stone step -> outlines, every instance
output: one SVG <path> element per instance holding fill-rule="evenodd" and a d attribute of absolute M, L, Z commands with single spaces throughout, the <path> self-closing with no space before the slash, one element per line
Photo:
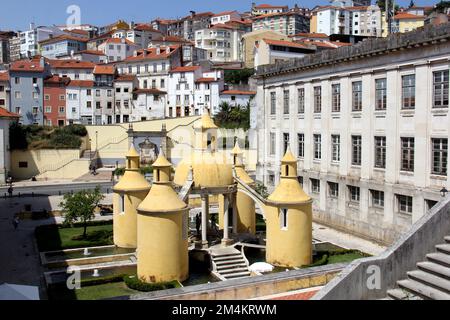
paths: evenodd
<path fill-rule="evenodd" d="M 423 299 L 411 293 L 401 289 L 392 289 L 394 290 L 390 290 L 387 292 L 388 296 L 388 300 L 423 300 Z"/>
<path fill-rule="evenodd" d="M 217 270 L 220 272 L 224 271 L 222 270 L 234 269 L 238 268 L 247 267 L 246 263 L 243 262 L 238 264 L 225 265 L 217 266 Z"/>
<path fill-rule="evenodd" d="M 228 260 L 221 261 L 215 262 L 217 266 L 227 265 L 241 263 L 245 263 L 244 259 L 242 257 L 238 259 Z"/>
<path fill-rule="evenodd" d="M 213 261 L 217 262 L 220 261 L 228 260 L 233 259 L 242 258 L 242 255 L 240 254 L 235 254 L 237 255 L 227 256 L 213 257 Z"/>
<path fill-rule="evenodd" d="M 242 278 L 250 277 L 251 275 L 251 273 L 247 271 L 248 272 L 243 272 L 237 273 L 226 275 L 224 277 L 229 280 L 231 279 Z"/>
<path fill-rule="evenodd" d="M 416 281 L 410 279 L 398 281 L 398 285 L 402 288 L 416 295 L 418 295 L 426 299 L 437 300 L 450 300 L 450 295 L 446 293 Z"/>
<path fill-rule="evenodd" d="M 417 270 L 415 271 L 407 272 L 408 277 L 413 280 L 420 282 L 426 285 L 430 286 L 447 293 L 450 294 L 450 281 L 427 272 Z"/>
<path fill-rule="evenodd" d="M 436 245 L 436 247 L 437 251 L 445 254 L 450 255 L 450 244 L 439 244 L 441 245 Z"/>
<path fill-rule="evenodd" d="M 421 270 L 436 275 L 445 279 L 450 280 L 450 268 L 431 262 L 421 262 L 417 264 L 417 267 Z"/>
<path fill-rule="evenodd" d="M 445 242 L 448 243 L 450 243 L 450 236 L 446 236 L 445 238 Z"/>
<path fill-rule="evenodd" d="M 240 267 L 242 268 L 239 268 L 223 270 L 220 271 L 220 274 L 224 276 L 227 276 L 231 274 L 235 274 L 245 272 L 249 272 L 248 268 L 244 267 Z"/>
<path fill-rule="evenodd" d="M 450 267 L 450 255 L 448 255 L 441 253 L 431 253 L 426 256 L 429 261 L 442 265 L 446 267 Z"/>

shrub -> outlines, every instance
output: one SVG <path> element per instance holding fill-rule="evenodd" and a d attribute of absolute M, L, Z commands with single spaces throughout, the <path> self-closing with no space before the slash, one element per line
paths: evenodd
<path fill-rule="evenodd" d="M 141 168 L 140 169 L 140 173 L 144 175 L 148 174 L 152 174 L 153 172 L 153 167 L 151 166 L 146 166 Z"/>
<path fill-rule="evenodd" d="M 163 290 L 176 288 L 176 286 L 173 282 L 151 283 L 147 283 L 141 280 L 136 276 L 126 276 L 122 278 L 126 284 L 130 289 L 143 292 L 149 292 Z"/>
<path fill-rule="evenodd" d="M 125 281 L 123 279 L 128 275 L 124 274 L 121 274 L 119 275 L 115 275 L 103 277 L 81 280 L 81 286 L 84 287 L 100 285 L 104 284 L 121 282 Z"/>
<path fill-rule="evenodd" d="M 113 175 L 116 176 L 123 176 L 125 173 L 125 168 L 118 168 L 114 170 Z"/>
<path fill-rule="evenodd" d="M 81 137 L 85 137 L 88 133 L 86 128 L 82 125 L 78 125 L 74 124 L 75 125 L 70 125 L 63 128 L 64 131 L 70 134 L 75 135 Z"/>

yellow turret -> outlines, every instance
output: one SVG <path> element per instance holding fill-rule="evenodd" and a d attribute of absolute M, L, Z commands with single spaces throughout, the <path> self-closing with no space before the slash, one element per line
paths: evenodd
<path fill-rule="evenodd" d="M 255 204 L 253 200 L 242 191 L 242 187 L 238 185 L 238 192 L 236 197 L 237 223 L 237 233 L 249 233 L 254 235 L 256 232 L 256 221 Z M 245 169 L 245 166 L 243 162 L 243 153 L 239 146 L 238 142 L 236 142 L 235 146 L 231 153 L 236 177 L 249 186 L 254 188 L 255 182 L 248 174 Z M 219 215 L 219 225 L 223 230 L 223 215 Z M 219 200 L 219 209 L 222 209 L 223 205 L 222 199 Z"/>
<path fill-rule="evenodd" d="M 140 156 L 132 145 L 126 157 L 126 167 L 125 174 L 113 188 L 114 194 L 113 200 L 114 206 L 114 242 L 116 246 L 123 248 L 137 248 L 137 208 L 146 197 L 151 187 L 150 184 L 139 171 L 140 167 Z"/>
<path fill-rule="evenodd" d="M 152 189 L 146 198 L 141 204 L 138 209 L 138 248 L 137 252 L 138 262 L 138 277 L 148 282 L 183 281 L 189 277 L 188 252 L 188 207 L 184 202 L 179 199 L 177 194 L 172 187 L 171 176 L 172 165 L 164 156 L 161 151 L 161 154 L 153 165 L 154 171 L 154 179 Z"/>
<path fill-rule="evenodd" d="M 267 223 L 267 240 L 266 259 L 268 263 L 278 266 L 285 267 L 297 267 L 312 264 L 312 199 L 303 190 L 298 180 L 297 173 L 297 160 L 288 148 L 285 156 L 281 161 L 281 177 L 280 182 L 273 193 L 269 196 L 266 207 Z"/>

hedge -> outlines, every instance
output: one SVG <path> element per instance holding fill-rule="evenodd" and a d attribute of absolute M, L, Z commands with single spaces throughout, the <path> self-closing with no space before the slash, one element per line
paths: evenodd
<path fill-rule="evenodd" d="M 142 292 L 149 292 L 163 290 L 176 288 L 177 287 L 173 282 L 151 283 L 147 283 L 143 281 L 142 281 L 136 276 L 127 276 L 123 277 L 123 279 L 126 284 L 130 289 Z"/>

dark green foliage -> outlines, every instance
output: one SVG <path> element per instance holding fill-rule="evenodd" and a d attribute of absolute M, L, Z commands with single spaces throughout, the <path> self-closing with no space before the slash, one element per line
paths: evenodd
<path fill-rule="evenodd" d="M 81 280 L 81 287 L 93 286 L 111 283 L 123 282 L 125 277 L 128 276 L 125 274 L 121 274 L 119 275 L 115 275 L 90 279 L 87 279 Z"/>
<path fill-rule="evenodd" d="M 265 199 L 267 199 L 269 196 L 268 190 L 266 186 L 263 184 L 259 182 L 257 182 L 255 187 L 255 191 Z"/>
<path fill-rule="evenodd" d="M 10 127 L 10 145 L 12 150 L 39 149 L 79 149 L 83 141 L 80 139 L 88 134 L 86 128 L 81 125 L 71 125 L 60 128 L 47 127 L 36 125 L 32 125 L 24 126 L 14 122 Z"/>
<path fill-rule="evenodd" d="M 226 70 L 225 73 L 225 83 L 238 85 L 239 84 L 248 84 L 248 82 L 249 78 L 255 74 L 255 70 L 253 69 L 242 69 L 238 70 Z"/>
<path fill-rule="evenodd" d="M 136 276 L 124 276 L 123 280 L 129 288 L 138 291 L 145 292 L 149 292 L 163 290 L 176 288 L 177 287 L 175 283 L 174 282 L 152 283 L 147 283 L 141 280 Z"/>
<path fill-rule="evenodd" d="M 153 172 L 153 167 L 151 166 L 140 167 L 140 173 L 143 175 L 152 174 Z M 116 176 L 123 176 L 125 173 L 126 169 L 124 168 L 116 168 L 113 174 Z"/>
<path fill-rule="evenodd" d="M 440 2 L 436 4 L 436 11 L 440 13 L 445 13 L 446 11 L 446 9 L 450 8 L 450 1 L 440 1 Z"/>
<path fill-rule="evenodd" d="M 235 106 L 231 106 L 228 102 L 223 102 L 219 106 L 220 110 L 214 118 L 215 123 L 221 128 L 230 129 L 241 129 L 248 130 L 250 127 L 250 104 L 244 107 L 239 105 Z"/>
<path fill-rule="evenodd" d="M 125 173 L 125 168 L 118 168 L 114 170 L 113 175 L 116 176 L 123 176 Z"/>

